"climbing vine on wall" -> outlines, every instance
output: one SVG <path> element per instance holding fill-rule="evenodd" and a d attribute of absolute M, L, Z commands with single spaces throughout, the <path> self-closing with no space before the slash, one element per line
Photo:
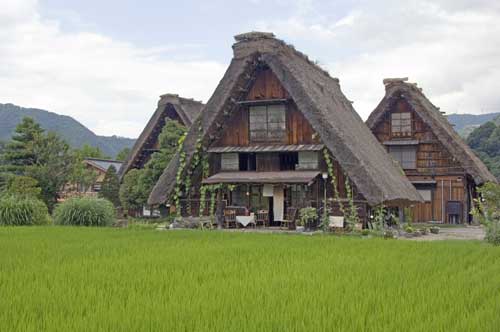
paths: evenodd
<path fill-rule="evenodd" d="M 356 206 L 354 202 L 354 193 L 349 180 L 347 176 L 345 176 L 345 185 L 349 207 L 349 209 L 348 213 L 346 217 L 346 221 L 348 224 L 351 231 L 355 229 L 355 225 L 359 222 L 359 218 Z"/>
<path fill-rule="evenodd" d="M 173 199 L 176 210 L 177 217 L 181 217 L 180 199 L 182 188 L 182 174 L 185 167 L 186 154 L 183 148 L 183 144 L 186 137 L 185 133 L 179 140 L 178 148 L 179 158 L 179 165 L 176 176 L 176 186 L 174 191 L 174 195 Z"/>
<path fill-rule="evenodd" d="M 324 158 L 327 165 L 329 175 L 331 179 L 331 181 L 333 188 L 334 199 L 339 205 L 339 210 L 341 211 L 342 215 L 345 215 L 344 207 L 342 202 L 341 202 L 339 193 L 337 185 L 337 180 L 334 168 L 333 161 L 330 155 L 330 154 L 326 148 L 324 148 L 323 151 Z"/>

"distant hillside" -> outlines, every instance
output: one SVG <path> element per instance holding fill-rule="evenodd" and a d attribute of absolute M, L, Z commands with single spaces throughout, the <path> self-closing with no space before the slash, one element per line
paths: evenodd
<path fill-rule="evenodd" d="M 56 132 L 68 142 L 72 147 L 80 147 L 85 144 L 100 148 L 105 154 L 114 158 L 119 151 L 126 147 L 132 147 L 135 141 L 134 139 L 115 136 L 99 136 L 71 117 L 57 114 L 43 110 L 30 108 L 24 108 L 11 104 L 0 104 L 0 141 L 9 141 L 17 124 L 26 116 L 34 118 L 45 130 Z"/>
<path fill-rule="evenodd" d="M 467 137 L 473 130 L 477 128 L 481 125 L 496 118 L 497 118 L 497 121 L 500 121 L 500 113 L 489 113 L 487 114 L 482 114 L 478 115 L 470 114 L 451 114 L 447 116 L 449 122 L 453 124 L 456 131 L 463 137 Z"/>

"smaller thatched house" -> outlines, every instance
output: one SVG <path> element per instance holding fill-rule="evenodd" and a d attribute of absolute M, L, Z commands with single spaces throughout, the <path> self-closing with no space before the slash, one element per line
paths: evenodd
<path fill-rule="evenodd" d="M 322 216 L 327 205 L 327 215 L 339 218 L 356 215 L 360 221 L 367 221 L 372 208 L 378 205 L 403 206 L 422 199 L 391 159 L 352 107 L 351 103 L 341 92 L 339 82 L 291 46 L 275 38 L 273 34 L 253 32 L 236 36 L 236 42 L 233 46 L 234 56 L 224 76 L 199 117 L 191 127 L 180 150 L 166 169 L 148 199 L 151 205 L 172 202 L 183 216 L 196 216 L 210 214 L 217 210 L 217 219 L 229 226 L 236 221 L 243 224 L 253 221 L 264 225 L 285 223 L 295 218 L 297 210 L 303 207 L 315 207 Z"/>
<path fill-rule="evenodd" d="M 119 174 L 121 179 L 131 169 L 135 168 L 139 169 L 144 167 L 152 153 L 158 151 L 158 137 L 168 119 L 177 121 L 188 128 L 190 127 L 194 120 L 198 115 L 204 105 L 200 102 L 190 99 L 180 97 L 175 94 L 165 94 L 160 97 L 157 108 L 136 142 L 124 163 Z"/>
<path fill-rule="evenodd" d="M 495 177 L 491 174 L 483 163 L 464 142 L 437 107 L 432 104 L 415 84 L 407 83 L 406 79 L 384 79 L 386 93 L 383 99 L 367 120 L 367 124 L 380 142 L 384 145 L 390 154 L 401 166 L 409 179 L 419 191 L 425 202 L 416 205 L 413 209 L 413 217 L 415 222 L 423 222 L 434 221 L 446 223 L 463 223 L 471 220 L 470 212 L 473 198 L 477 196 L 476 187 L 488 181 L 496 181 Z"/>

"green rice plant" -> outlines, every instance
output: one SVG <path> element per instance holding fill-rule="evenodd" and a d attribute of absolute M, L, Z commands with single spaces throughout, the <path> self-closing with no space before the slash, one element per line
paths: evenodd
<path fill-rule="evenodd" d="M 497 331 L 500 324 L 500 303 L 498 296 L 500 281 L 500 247 L 486 245 L 481 241 L 386 241 L 381 238 L 318 236 L 185 230 L 165 231 L 137 231 L 124 228 L 70 227 L 0 227 L 0 331 L 30 331 L 321 331 Z"/>
<path fill-rule="evenodd" d="M 94 226 L 109 226 L 113 224 L 116 218 L 115 209 L 112 203 L 106 199 L 98 198 L 89 198 L 85 197 L 83 198 L 72 198 L 56 206 L 54 213 L 54 223 L 58 225 Z"/>
<path fill-rule="evenodd" d="M 39 225 L 48 224 L 50 220 L 47 207 L 41 200 L 35 198 L 14 196 L 4 196 L 0 198 L 0 225 L 13 225 L 17 226 L 26 225 Z"/>

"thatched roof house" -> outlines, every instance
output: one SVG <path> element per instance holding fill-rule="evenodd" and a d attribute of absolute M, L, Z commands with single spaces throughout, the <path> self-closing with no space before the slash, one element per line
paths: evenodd
<path fill-rule="evenodd" d="M 402 79 L 385 79 L 384 82 L 386 92 L 384 97 L 366 121 L 366 123 L 370 129 L 375 129 L 393 105 L 402 98 L 409 103 L 412 109 L 425 124 L 429 126 L 436 138 L 472 177 L 477 185 L 490 181 L 496 182 L 496 178 L 492 175 L 484 164 L 474 153 L 471 149 L 456 132 L 438 107 L 432 104 L 419 87 L 414 83 L 408 83 L 406 78 Z"/>
<path fill-rule="evenodd" d="M 477 197 L 477 186 L 489 181 L 496 181 L 495 177 L 491 174 L 483 163 L 472 151 L 455 131 L 438 107 L 432 104 L 416 84 L 406 82 L 407 78 L 384 79 L 385 95 L 379 104 L 367 120 L 367 124 L 377 138 L 387 149 L 390 154 L 400 163 L 408 178 L 414 185 L 425 201 L 412 207 L 413 221 L 420 222 L 462 223 L 472 221 L 471 211 L 473 204 L 473 199 Z"/>
<path fill-rule="evenodd" d="M 256 78 L 255 74 L 258 69 L 264 66 L 272 71 L 293 102 L 303 114 L 323 144 L 331 153 L 368 203 L 373 206 L 381 203 L 392 204 L 408 203 L 421 200 L 419 194 L 396 166 L 353 108 L 350 102 L 341 91 L 338 79 L 334 78 L 293 47 L 278 39 L 271 33 L 252 32 L 235 36 L 236 42 L 233 46 L 234 56 L 224 76 L 198 119 L 190 129 L 184 142 L 185 161 L 184 170 L 188 169 L 195 154 L 197 140 L 201 139 L 204 152 L 210 147 L 224 131 L 230 130 L 227 119 L 240 110 L 246 97 Z M 160 204 L 169 201 L 172 192 L 176 185 L 176 175 L 178 171 L 180 155 L 178 153 L 165 170 L 149 197 L 149 204 Z"/>
<path fill-rule="evenodd" d="M 190 99 L 180 97 L 176 94 L 165 94 L 160 97 L 157 108 L 137 140 L 127 158 L 124 162 L 119 174 L 121 179 L 131 168 L 142 168 L 149 158 L 151 154 L 157 151 L 156 146 L 158 141 L 158 137 L 166 123 L 166 119 L 170 119 L 175 120 L 189 128 L 195 119 L 199 114 L 204 105 L 200 102 Z"/>

